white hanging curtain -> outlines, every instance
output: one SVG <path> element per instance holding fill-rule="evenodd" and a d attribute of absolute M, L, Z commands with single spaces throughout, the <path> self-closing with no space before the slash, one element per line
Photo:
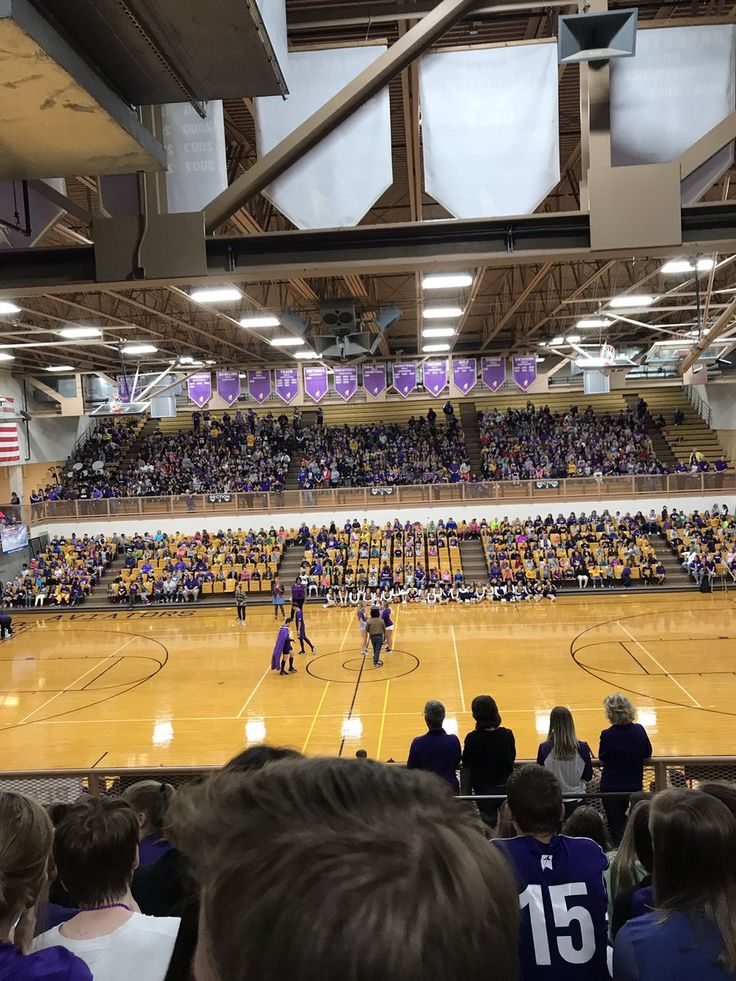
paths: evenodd
<path fill-rule="evenodd" d="M 165 104 L 163 110 L 164 142 L 167 150 L 168 164 L 166 179 L 169 212 L 176 213 L 200 211 L 228 186 L 226 151 L 222 101 L 206 102 L 206 118 L 202 119 L 189 103 Z"/>
<path fill-rule="evenodd" d="M 419 74 L 426 191 L 456 217 L 465 218 L 531 214 L 560 180 L 557 45 L 545 43 L 492 49 L 431 54 L 419 60 Z"/>
<path fill-rule="evenodd" d="M 612 159 L 614 166 L 671 162 L 736 108 L 736 27 L 724 24 L 639 30 L 635 57 L 614 60 L 611 64 L 611 121 Z M 708 161 L 683 183 L 682 196 L 685 204 L 698 200 L 733 164 L 734 152 L 732 143 Z"/>
<path fill-rule="evenodd" d="M 289 83 L 288 72 L 288 39 L 285 0 L 256 0 L 273 48 L 288 87 Z"/>
<path fill-rule="evenodd" d="M 389 95 L 386 87 L 263 192 L 297 228 L 306 229 L 356 226 L 375 202 L 393 182 Z M 266 97 L 255 99 L 258 154 L 265 155 L 386 51 L 386 46 L 376 45 L 289 53 L 287 81 L 291 92 L 288 98 Z"/>

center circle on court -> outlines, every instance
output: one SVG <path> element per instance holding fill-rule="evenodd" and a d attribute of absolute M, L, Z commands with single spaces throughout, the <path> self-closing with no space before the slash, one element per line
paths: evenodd
<path fill-rule="evenodd" d="M 359 650 L 343 650 L 325 653 L 310 660 L 306 667 L 306 671 L 317 679 L 334 683 L 355 684 L 358 679 L 365 684 L 397 679 L 409 675 L 419 667 L 420 661 L 413 653 L 394 648 L 390 653 L 383 651 L 381 655 L 383 666 L 375 669 L 373 665 L 372 653 L 363 656 Z"/>

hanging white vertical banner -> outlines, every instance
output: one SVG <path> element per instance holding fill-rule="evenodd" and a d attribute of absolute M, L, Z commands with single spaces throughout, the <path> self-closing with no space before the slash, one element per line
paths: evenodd
<path fill-rule="evenodd" d="M 170 212 L 175 213 L 200 211 L 228 186 L 223 110 L 222 101 L 205 102 L 206 118 L 202 119 L 189 103 L 165 104 L 163 110 L 164 142 L 167 150 L 168 164 L 166 177 L 168 206 Z"/>
<path fill-rule="evenodd" d="M 257 4 L 264 22 L 271 44 L 288 87 L 289 83 L 288 72 L 288 41 L 286 11 L 285 0 L 257 0 Z"/>
<path fill-rule="evenodd" d="M 390 112 L 388 87 L 374 97 L 265 190 L 265 195 L 297 228 L 308 229 L 355 226 L 393 181 Z M 265 155 L 386 51 L 383 45 L 289 53 L 287 80 L 292 94 L 285 100 L 275 96 L 254 99 L 259 157 Z"/>
<path fill-rule="evenodd" d="M 611 123 L 612 161 L 615 166 L 671 162 L 736 108 L 736 26 L 723 24 L 641 30 L 637 32 L 636 57 L 611 61 Z M 689 203 L 699 199 L 726 171 L 734 161 L 733 143 L 716 154 L 682 183 L 682 202 Z"/>
<path fill-rule="evenodd" d="M 492 49 L 431 54 L 419 60 L 419 78 L 426 191 L 456 217 L 465 218 L 531 214 L 560 180 L 558 105 L 558 70 L 556 45 L 547 43 Z"/>

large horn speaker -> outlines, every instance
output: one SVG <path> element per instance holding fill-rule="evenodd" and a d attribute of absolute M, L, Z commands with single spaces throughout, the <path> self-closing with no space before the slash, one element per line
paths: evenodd
<path fill-rule="evenodd" d="M 614 58 L 635 56 L 638 12 L 636 8 L 590 14 L 564 15 L 559 17 L 558 36 L 558 60 L 560 64 L 594 61 L 605 61 Z"/>

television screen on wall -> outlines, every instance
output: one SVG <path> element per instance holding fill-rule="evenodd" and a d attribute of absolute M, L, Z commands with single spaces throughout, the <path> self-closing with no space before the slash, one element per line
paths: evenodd
<path fill-rule="evenodd" d="M 3 525 L 0 529 L 0 539 L 2 546 L 2 552 L 7 554 L 21 550 L 27 547 L 29 542 L 28 529 L 27 525 L 23 524 L 15 525 Z"/>

